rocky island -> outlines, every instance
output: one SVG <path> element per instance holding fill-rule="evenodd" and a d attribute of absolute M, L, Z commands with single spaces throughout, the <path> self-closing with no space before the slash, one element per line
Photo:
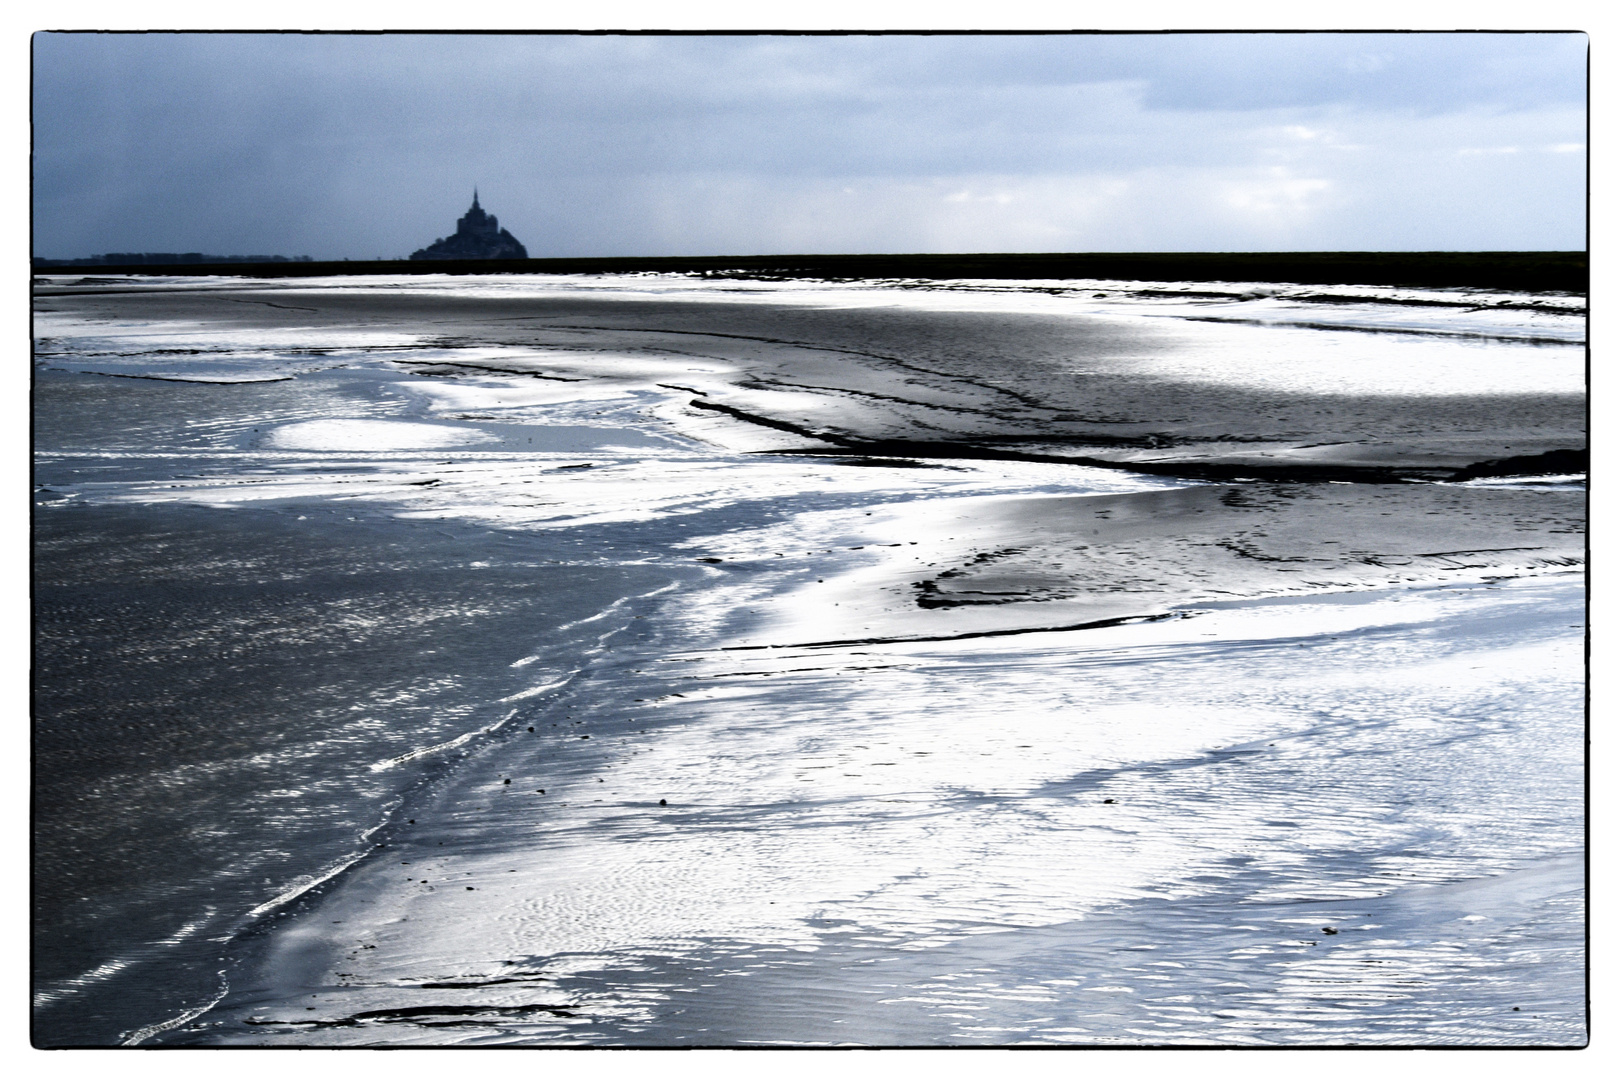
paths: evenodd
<path fill-rule="evenodd" d="M 476 190 L 470 210 L 458 220 L 456 233 L 447 238 L 440 238 L 430 245 L 411 254 L 410 260 L 515 259 L 528 259 L 525 247 L 507 230 L 499 227 L 497 218 L 480 208 Z"/>

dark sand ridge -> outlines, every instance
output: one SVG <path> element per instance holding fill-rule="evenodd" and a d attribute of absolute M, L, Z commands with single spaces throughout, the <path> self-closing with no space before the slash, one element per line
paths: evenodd
<path fill-rule="evenodd" d="M 1099 625 L 1114 620 L 1157 616 L 1205 603 L 1578 571 L 1584 564 L 1585 492 L 1421 484 L 1382 485 L 1257 483 L 1239 486 L 1211 485 L 1124 495 L 1026 498 L 976 498 L 890 507 L 893 515 L 867 527 L 861 557 L 878 557 L 876 565 L 797 590 L 781 603 L 788 614 L 768 619 L 731 647 L 942 639 Z M 747 573 L 775 555 L 724 548 L 737 573 Z"/>
<path fill-rule="evenodd" d="M 94 287 L 38 290 L 39 308 L 107 319 L 196 320 L 227 328 L 366 327 L 418 333 L 445 346 L 494 345 L 535 352 L 488 368 L 590 378 L 590 352 L 719 360 L 736 369 L 718 383 L 671 382 L 670 392 L 693 391 L 686 408 L 770 428 L 785 438 L 782 449 L 892 456 L 965 457 L 1042 457 L 1202 478 L 1447 479 L 1472 466 L 1488 474 L 1580 471 L 1586 447 L 1584 396 L 1567 393 L 1480 395 L 1450 393 L 1383 395 L 1286 392 L 1176 379 L 1154 363 L 1198 346 L 1186 329 L 1082 316 L 804 307 L 763 303 L 679 302 L 635 298 L 459 296 L 361 288 L 320 291 L 244 283 L 239 291 L 216 281 L 196 290 L 165 289 L 97 295 Z M 476 365 L 427 369 L 427 373 L 476 374 Z"/>

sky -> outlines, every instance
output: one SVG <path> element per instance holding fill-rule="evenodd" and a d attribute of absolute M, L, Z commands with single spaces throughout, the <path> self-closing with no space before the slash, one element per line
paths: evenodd
<path fill-rule="evenodd" d="M 43 34 L 33 36 L 33 254 L 52 258 L 149 251 L 300 255 L 323 259 L 401 258 L 451 232 L 473 195 L 537 257 L 1026 251 L 1584 250 L 1586 245 L 1586 37 L 1581 34 L 1295 34 L 820 36 Z"/>

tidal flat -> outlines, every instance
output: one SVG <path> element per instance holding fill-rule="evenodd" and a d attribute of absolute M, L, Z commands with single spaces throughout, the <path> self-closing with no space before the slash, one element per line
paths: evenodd
<path fill-rule="evenodd" d="M 52 274 L 34 278 L 34 1044 L 40 1046 L 1584 1045 L 1586 1039 L 1585 776 L 1585 296 L 1468 288 L 1107 280 L 760 280 L 689 273 L 274 278 Z"/>

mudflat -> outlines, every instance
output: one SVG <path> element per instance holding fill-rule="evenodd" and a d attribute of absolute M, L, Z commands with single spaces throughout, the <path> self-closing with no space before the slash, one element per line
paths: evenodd
<path fill-rule="evenodd" d="M 36 278 L 37 805 L 35 1039 L 41 1045 L 1004 1045 L 1576 1045 L 1585 1039 L 1582 742 L 1586 414 L 1583 296 L 1486 283 L 1061 279 L 821 280 L 631 274 L 235 278 L 72 273 Z"/>

